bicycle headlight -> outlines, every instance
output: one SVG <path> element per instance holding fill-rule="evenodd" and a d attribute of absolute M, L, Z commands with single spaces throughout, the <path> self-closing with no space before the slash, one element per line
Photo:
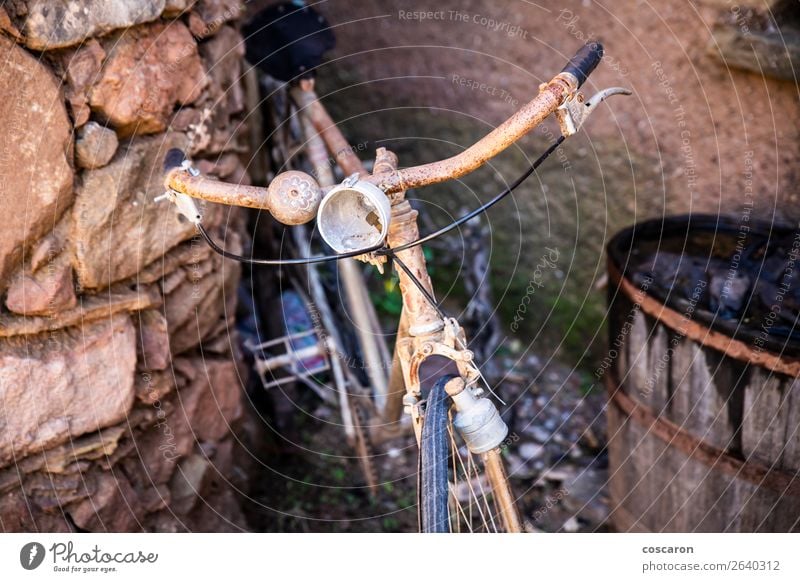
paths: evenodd
<path fill-rule="evenodd" d="M 374 247 L 382 242 L 387 236 L 391 212 L 391 205 L 385 193 L 378 187 L 368 182 L 360 181 L 354 175 L 328 192 L 321 202 L 317 214 L 317 226 L 322 237 L 331 248 L 338 253 L 350 252 Z"/>

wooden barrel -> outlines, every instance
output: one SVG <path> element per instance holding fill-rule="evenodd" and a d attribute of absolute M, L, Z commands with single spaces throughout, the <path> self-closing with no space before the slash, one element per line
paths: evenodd
<path fill-rule="evenodd" d="M 693 532 L 800 532 L 800 361 L 797 357 L 799 343 L 792 337 L 767 337 L 759 320 L 736 326 L 737 333 L 728 333 L 730 322 L 708 324 L 684 297 L 665 298 L 648 287 L 647 277 L 629 275 L 632 253 L 649 242 L 668 245 L 670 235 L 684 238 L 696 229 L 712 229 L 716 236 L 721 230 L 737 237 L 742 225 L 732 220 L 697 215 L 642 223 L 617 235 L 609 245 L 609 321 L 610 339 L 607 365 L 598 369 L 608 387 L 609 479 L 612 524 L 618 531 Z M 750 228 L 769 237 L 780 227 L 748 224 Z"/>

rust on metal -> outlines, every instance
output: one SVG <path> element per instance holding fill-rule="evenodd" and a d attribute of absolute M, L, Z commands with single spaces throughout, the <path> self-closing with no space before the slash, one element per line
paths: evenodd
<path fill-rule="evenodd" d="M 360 173 L 364 180 L 378 186 L 388 195 L 400 193 L 410 188 L 420 187 L 460 177 L 476 169 L 510 146 L 537 126 L 576 92 L 576 86 L 569 76 L 560 75 L 540 87 L 539 95 L 479 141 L 456 156 L 432 163 L 399 170 L 396 165 L 388 170 L 376 170 L 370 176 L 322 105 L 316 99 L 310 101 L 304 97 L 303 101 L 309 111 L 311 122 L 346 173 Z M 281 181 L 282 174 L 278 175 L 268 189 L 240 184 L 231 184 L 199 176 L 192 176 L 179 168 L 167 173 L 165 185 L 169 188 L 192 197 L 215 203 L 270 210 L 283 222 L 277 214 L 288 205 L 291 211 L 286 213 L 291 221 L 286 224 L 298 224 L 312 220 L 311 209 L 316 210 L 322 191 L 314 178 L 306 174 L 301 177 L 295 176 L 291 184 Z M 305 185 L 299 192 L 314 195 L 299 201 L 295 200 L 296 188 L 290 192 L 277 192 L 277 190 L 292 187 L 297 183 Z M 308 96 L 314 95 L 313 86 L 307 82 L 304 86 Z"/>
<path fill-rule="evenodd" d="M 608 266 L 609 278 L 628 298 L 644 312 L 678 333 L 705 346 L 712 348 L 732 358 L 748 363 L 756 364 L 775 372 L 795 377 L 800 377 L 800 360 L 756 348 L 690 319 L 653 298 L 622 275 L 617 266 L 609 259 Z"/>
<path fill-rule="evenodd" d="M 367 179 L 389 193 L 407 190 L 458 178 L 476 169 L 523 137 L 557 109 L 576 89 L 569 79 L 559 76 L 540 88 L 539 94 L 507 120 L 479 141 L 459 154 L 443 160 L 423 165 L 397 170 L 387 173 L 375 174 Z"/>
<path fill-rule="evenodd" d="M 495 448 L 481 455 L 488 480 L 491 485 L 499 515 L 503 523 L 505 531 L 509 533 L 522 533 L 521 522 L 511 490 L 499 448 Z"/>
<path fill-rule="evenodd" d="M 324 107 L 319 101 L 314 91 L 314 79 L 302 79 L 300 83 L 300 90 L 305 93 L 302 103 L 305 109 L 305 113 L 317 132 L 321 136 L 336 162 L 346 175 L 357 173 L 363 176 L 368 176 L 367 171 L 349 143 L 343 135 Z"/>
<path fill-rule="evenodd" d="M 167 172 L 164 183 L 165 187 L 192 197 L 215 203 L 263 209 L 269 209 L 268 193 L 266 188 L 246 185 L 241 185 L 226 183 L 202 176 L 193 176 L 181 168 L 177 168 Z"/>
<path fill-rule="evenodd" d="M 610 401 L 626 416 L 637 423 L 648 432 L 684 454 L 718 471 L 738 479 L 742 479 L 760 487 L 766 487 L 783 495 L 800 496 L 800 479 L 793 473 L 777 469 L 772 469 L 759 463 L 737 459 L 726 452 L 688 433 L 679 426 L 668 420 L 656 415 L 647 407 L 634 400 L 621 388 L 613 371 L 608 369 L 605 381 Z"/>
<path fill-rule="evenodd" d="M 268 210 L 282 223 L 290 225 L 302 224 L 314 219 L 323 193 L 316 181 L 306 173 L 294 171 L 283 172 L 274 178 L 268 189 L 249 185 L 227 183 L 202 176 L 193 176 L 183 169 L 177 168 L 167 173 L 164 183 L 167 188 L 192 197 L 215 203 Z"/>

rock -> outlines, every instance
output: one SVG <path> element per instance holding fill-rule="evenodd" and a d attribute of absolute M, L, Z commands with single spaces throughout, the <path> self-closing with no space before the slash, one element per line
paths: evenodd
<path fill-rule="evenodd" d="M 125 458 L 121 462 L 138 488 L 169 482 L 179 462 L 193 451 L 195 444 L 223 439 L 230 433 L 230 424 L 240 417 L 242 412 L 241 399 L 241 390 L 234 361 L 197 358 L 188 359 L 179 358 L 175 362 L 176 366 L 191 368 L 190 373 L 196 374 L 190 384 L 168 399 L 151 401 L 150 405 L 156 412 L 156 422 L 136 438 L 138 455 Z"/>
<path fill-rule="evenodd" d="M 236 183 L 245 184 L 250 183 L 240 179 L 243 167 L 239 156 L 233 153 L 228 153 L 218 156 L 213 160 L 199 160 L 196 165 L 197 169 L 204 175 L 208 175 L 213 176 L 219 179 L 226 179 L 230 178 Z"/>
<path fill-rule="evenodd" d="M 91 112 L 88 102 L 88 93 L 99 77 L 106 54 L 100 43 L 94 39 L 90 39 L 78 49 L 65 51 L 57 62 L 63 70 L 65 92 L 70 108 L 75 126 L 79 127 L 86 123 L 89 119 Z"/>
<path fill-rule="evenodd" d="M 196 361 L 196 365 L 203 373 L 193 387 L 186 388 L 190 391 L 194 390 L 197 395 L 197 402 L 193 414 L 193 425 L 195 429 L 195 433 L 199 441 L 214 441 L 222 439 L 231 431 L 231 424 L 242 415 L 241 399 L 242 389 L 236 370 L 235 363 L 231 360 L 216 360 L 206 359 Z"/>
<path fill-rule="evenodd" d="M 796 69 L 800 63 L 800 39 L 794 29 L 787 26 L 785 31 L 771 27 L 766 30 L 758 30 L 754 27 L 742 26 L 738 23 L 718 23 L 713 26 L 707 48 L 709 53 L 720 60 L 726 67 L 739 69 L 759 75 L 794 82 Z"/>
<path fill-rule="evenodd" d="M 235 300 L 240 268 L 238 264 L 225 262 L 215 255 L 203 263 L 183 267 L 189 276 L 164 298 L 164 307 L 171 334 L 170 343 L 172 354 L 179 354 L 197 346 L 215 330 L 220 321 L 225 325 L 225 313 L 233 313 L 226 310 L 225 299 Z M 231 252 L 239 253 L 241 248 L 238 236 L 232 233 L 227 238 L 226 244 Z M 204 263 L 214 269 L 206 275 L 201 274 L 205 271 Z"/>
<path fill-rule="evenodd" d="M 607 493 L 608 481 L 608 472 L 588 467 L 563 483 L 563 488 L 570 493 L 564 498 L 565 508 L 574 513 L 595 526 L 600 526 L 608 520 L 610 511 Z"/>
<path fill-rule="evenodd" d="M 60 444 L 71 438 L 121 422 L 130 409 L 134 398 L 135 331 L 128 315 L 120 315 L 95 323 L 36 336 L 0 340 L 0 401 L 5 403 L 0 412 L 0 428 L 4 438 L 0 442 L 0 466 L 22 457 Z"/>
<path fill-rule="evenodd" d="M 119 289 L 115 287 L 97 295 L 83 295 L 79 306 L 59 312 L 53 316 L 19 316 L 0 313 L 0 338 L 39 334 L 86 323 L 104 318 L 108 318 L 113 314 L 125 311 L 135 311 L 160 305 L 163 299 L 155 286 Z"/>
<path fill-rule="evenodd" d="M 236 19 L 242 12 L 244 7 L 241 0 L 198 0 L 189 16 L 189 26 L 193 35 L 199 39 L 205 39 L 215 34 L 225 22 Z"/>
<path fill-rule="evenodd" d="M 27 13 L 22 27 L 26 45 L 34 50 L 48 50 L 67 47 L 77 44 L 92 36 L 99 36 L 117 29 L 128 27 L 157 19 L 164 10 L 166 0 L 37 0 L 27 2 Z"/>
<path fill-rule="evenodd" d="M 137 351 L 140 370 L 164 370 L 169 366 L 171 359 L 169 340 L 169 333 L 167 321 L 163 314 L 158 310 L 150 310 L 140 311 L 138 318 L 139 324 L 137 328 L 138 343 Z"/>
<path fill-rule="evenodd" d="M 52 262 L 33 273 L 23 272 L 13 280 L 9 288 L 6 300 L 6 306 L 10 311 L 24 315 L 54 315 L 64 310 L 74 308 L 77 304 L 77 299 L 74 288 L 73 277 L 73 271 L 68 254 L 61 253 Z"/>
<path fill-rule="evenodd" d="M 3 65 L 0 69 L 0 133 L 3 137 L 0 155 L 0 178 L 3 214 L 8 219 L 0 233 L 0 291 L 8 285 L 8 276 L 19 263 L 25 249 L 54 225 L 73 199 L 72 185 L 73 173 L 70 163 L 72 156 L 72 129 L 55 76 L 38 60 L 4 36 L 0 35 L 0 51 L 3 55 Z"/>
<path fill-rule="evenodd" d="M 196 0 L 166 0 L 163 16 L 168 17 L 174 17 L 183 13 L 193 6 Z"/>
<path fill-rule="evenodd" d="M 520 444 L 517 450 L 519 456 L 523 459 L 527 461 L 533 460 L 541 457 L 544 452 L 544 446 L 530 442 Z"/>
<path fill-rule="evenodd" d="M 139 521 L 143 514 L 143 509 L 136 493 L 127 478 L 120 472 L 113 474 L 99 471 L 95 474 L 96 486 L 96 492 L 91 496 L 70 509 L 69 513 L 76 525 L 85 530 L 92 532 L 124 532 L 140 530 Z"/>
<path fill-rule="evenodd" d="M 63 514 L 45 514 L 38 505 L 24 494 L 22 490 L 18 489 L 0 496 L 0 515 L 2 519 L 0 526 L 4 533 L 18 532 L 45 531 L 49 533 L 68 532 L 72 531 Z"/>
<path fill-rule="evenodd" d="M 22 37 L 19 31 L 12 22 L 7 12 L 4 7 L 0 6 L 0 29 L 8 34 L 12 37 L 17 40 L 21 40 Z"/>
<path fill-rule="evenodd" d="M 223 475 L 231 475 L 234 471 L 234 438 L 229 434 L 225 439 L 215 444 L 214 451 L 209 453 L 216 474 Z"/>
<path fill-rule="evenodd" d="M 186 513 L 190 511 L 202 493 L 203 486 L 209 475 L 210 463 L 203 457 L 197 454 L 193 454 L 181 460 L 170 482 L 170 490 L 172 502 L 170 506 L 173 510 L 179 513 Z"/>
<path fill-rule="evenodd" d="M 67 473 L 70 467 L 83 460 L 93 460 L 107 457 L 113 454 L 117 448 L 119 440 L 125 432 L 127 426 L 120 424 L 91 433 L 84 436 L 71 439 L 68 443 L 49 449 L 41 454 L 25 458 L 14 466 L 14 470 L 29 473 L 36 471 L 44 471 L 48 473 Z"/>
<path fill-rule="evenodd" d="M 139 497 L 141 503 L 146 513 L 152 513 L 166 508 L 171 503 L 171 494 L 167 485 L 162 484 L 151 487 L 140 492 Z"/>
<path fill-rule="evenodd" d="M 72 239 L 75 269 L 81 286 L 92 289 L 106 287 L 115 282 L 135 275 L 139 270 L 162 256 L 165 252 L 195 234 L 195 227 L 181 218 L 169 204 L 153 202 L 164 190 L 160 170 L 164 153 L 173 147 L 186 148 L 186 138 L 181 134 L 168 133 L 162 136 L 138 139 L 120 149 L 110 164 L 100 169 L 86 171 L 72 211 Z"/>
<path fill-rule="evenodd" d="M 205 72 L 197 50 L 197 45 L 186 27 L 179 20 L 168 23 L 160 23 L 131 29 L 107 42 L 108 55 L 99 80 L 90 92 L 90 104 L 93 110 L 113 125 L 123 137 L 135 133 L 144 134 L 164 131 L 176 104 L 185 105 L 193 102 L 200 96 L 207 83 Z"/>
<path fill-rule="evenodd" d="M 524 430 L 525 433 L 529 435 L 539 443 L 545 444 L 549 442 L 551 438 L 551 433 L 548 431 L 538 426 L 534 425 L 528 425 Z"/>
<path fill-rule="evenodd" d="M 61 504 L 65 505 L 85 498 L 93 493 L 94 482 L 85 479 L 79 474 L 75 473 L 67 474 L 47 474 L 38 472 L 28 476 L 23 483 L 23 489 L 28 499 L 32 500 L 42 509 L 46 511 L 53 511 L 58 509 Z"/>
<path fill-rule="evenodd" d="M 114 131 L 95 122 L 89 122 L 78 130 L 75 145 L 76 162 L 79 167 L 90 169 L 95 169 L 106 165 L 113 158 L 118 146 L 117 136 Z"/>
<path fill-rule="evenodd" d="M 172 371 L 145 371 L 137 375 L 135 385 L 136 398 L 141 402 L 149 406 L 153 406 L 155 402 L 161 400 L 176 388 L 176 382 L 174 377 Z"/>
<path fill-rule="evenodd" d="M 575 516 L 571 516 L 562 524 L 561 528 L 564 532 L 573 533 L 579 531 L 580 525 L 578 521 Z"/>
<path fill-rule="evenodd" d="M 136 282 L 146 284 L 153 283 L 167 276 L 183 265 L 196 264 L 208 258 L 213 252 L 209 246 L 198 237 L 193 237 L 190 241 L 182 243 L 166 253 L 161 259 L 147 266 L 137 273 Z M 204 215 L 204 223 L 206 219 Z"/>
<path fill-rule="evenodd" d="M 533 463 L 528 463 L 526 462 L 518 456 L 513 454 L 508 454 L 506 459 L 508 475 L 510 479 L 521 480 L 531 479 L 537 475 L 539 471 L 534 467 Z"/>
<path fill-rule="evenodd" d="M 233 27 L 223 25 L 215 36 L 201 45 L 200 52 L 210 80 L 206 97 L 188 120 L 180 120 L 180 114 L 175 117 L 180 124 L 189 124 L 192 145 L 191 154 L 217 154 L 238 148 L 238 140 L 235 135 L 236 127 L 243 130 L 245 126 L 233 120 L 245 107 L 245 99 L 241 79 L 241 65 L 244 54 L 244 44 L 241 36 Z"/>

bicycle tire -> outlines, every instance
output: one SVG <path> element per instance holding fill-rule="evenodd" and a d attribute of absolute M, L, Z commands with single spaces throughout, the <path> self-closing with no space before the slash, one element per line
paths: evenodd
<path fill-rule="evenodd" d="M 420 442 L 420 482 L 419 487 L 421 511 L 421 528 L 423 533 L 448 533 L 450 529 L 448 478 L 449 438 L 448 434 L 449 412 L 449 398 L 445 390 L 445 385 L 456 376 L 452 375 L 444 375 L 437 380 L 428 394 Z"/>

